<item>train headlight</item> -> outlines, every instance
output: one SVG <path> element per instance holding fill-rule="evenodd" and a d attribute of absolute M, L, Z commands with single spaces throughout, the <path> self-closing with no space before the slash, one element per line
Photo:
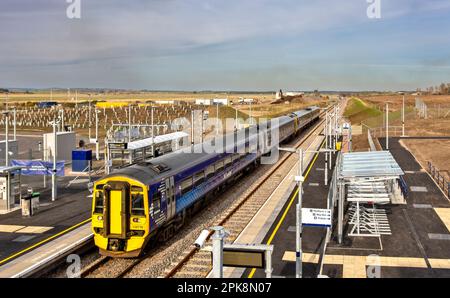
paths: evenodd
<path fill-rule="evenodd" d="M 139 223 L 139 218 L 133 218 L 132 220 L 134 221 L 132 222 Z"/>
<path fill-rule="evenodd" d="M 97 220 L 102 221 L 103 220 L 103 216 L 97 216 Z"/>

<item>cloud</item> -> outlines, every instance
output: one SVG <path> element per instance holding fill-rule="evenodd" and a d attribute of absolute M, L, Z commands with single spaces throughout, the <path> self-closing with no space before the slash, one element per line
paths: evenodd
<path fill-rule="evenodd" d="M 0 36 L 2 43 L 0 47 L 0 79 L 11 84 L 68 84 L 72 81 L 62 77 L 69 77 L 81 86 L 95 83 L 104 86 L 127 85 L 135 87 L 151 85 L 156 88 L 158 84 L 170 87 L 169 79 L 182 88 L 188 75 L 191 88 L 219 84 L 221 76 L 228 76 L 229 88 L 246 85 L 251 87 L 252 72 L 258 72 L 256 86 L 262 86 L 271 80 L 271 72 L 261 69 L 258 65 L 263 64 L 266 68 L 292 74 L 307 68 L 321 75 L 325 72 L 309 65 L 321 61 L 344 65 L 349 61 L 364 65 L 389 65 L 385 60 L 396 60 L 405 46 L 413 46 L 410 55 L 419 46 L 412 43 L 410 38 L 440 41 L 442 37 L 439 32 L 441 28 L 422 26 L 420 36 L 411 32 L 395 30 L 394 25 L 406 26 L 410 20 L 419 20 L 422 13 L 430 16 L 450 10 L 450 2 L 441 0 L 420 1 L 416 0 L 382 0 L 382 19 L 376 21 L 367 19 L 366 12 L 368 4 L 365 0 L 328 1 L 324 0 L 148 0 L 82 0 L 82 17 L 79 21 L 66 18 L 66 0 L 1 0 L 0 5 Z M 431 57 L 420 57 L 419 63 L 449 58 L 440 53 L 430 52 Z M 414 65 L 417 61 L 398 61 L 397 65 Z M 379 54 L 374 54 L 376 45 L 379 41 Z M 421 52 L 429 49 L 422 45 Z M 231 73 L 243 70 L 239 75 Z M 314 79 L 321 80 L 318 74 Z M 325 62 L 321 67 L 326 68 Z"/>

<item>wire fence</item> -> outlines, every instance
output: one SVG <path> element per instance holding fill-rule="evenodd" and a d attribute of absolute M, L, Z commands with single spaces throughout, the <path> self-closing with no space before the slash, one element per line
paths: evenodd
<path fill-rule="evenodd" d="M 433 179 L 435 180 L 438 185 L 443 191 L 447 196 L 449 199 L 450 197 L 450 181 L 446 179 L 446 177 L 442 174 L 440 173 L 442 172 L 429 161 L 428 162 L 428 171 Z"/>

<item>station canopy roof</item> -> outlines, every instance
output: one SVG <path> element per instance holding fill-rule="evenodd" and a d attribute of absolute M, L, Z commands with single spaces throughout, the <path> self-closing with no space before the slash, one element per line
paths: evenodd
<path fill-rule="evenodd" d="M 152 137 L 134 141 L 128 143 L 127 149 L 130 150 L 137 150 L 146 147 L 148 147 L 154 144 L 160 144 L 166 142 L 180 139 L 188 136 L 188 134 L 180 131 L 181 132 L 176 132 L 168 134 L 155 136 L 153 139 Z"/>
<path fill-rule="evenodd" d="M 348 178 L 364 178 L 391 177 L 404 175 L 403 171 L 392 155 L 389 151 L 371 151 L 367 152 L 359 152 L 343 153 L 342 162 L 340 168 L 340 177 L 345 179 Z"/>

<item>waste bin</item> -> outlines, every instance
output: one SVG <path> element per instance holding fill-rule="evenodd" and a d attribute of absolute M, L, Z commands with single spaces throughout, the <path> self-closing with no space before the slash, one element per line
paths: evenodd
<path fill-rule="evenodd" d="M 34 193 L 23 196 L 22 199 L 21 206 L 22 204 L 22 216 L 26 217 L 30 217 L 34 215 L 37 211 L 39 209 L 39 205 L 40 193 L 36 192 L 34 192 Z"/>

